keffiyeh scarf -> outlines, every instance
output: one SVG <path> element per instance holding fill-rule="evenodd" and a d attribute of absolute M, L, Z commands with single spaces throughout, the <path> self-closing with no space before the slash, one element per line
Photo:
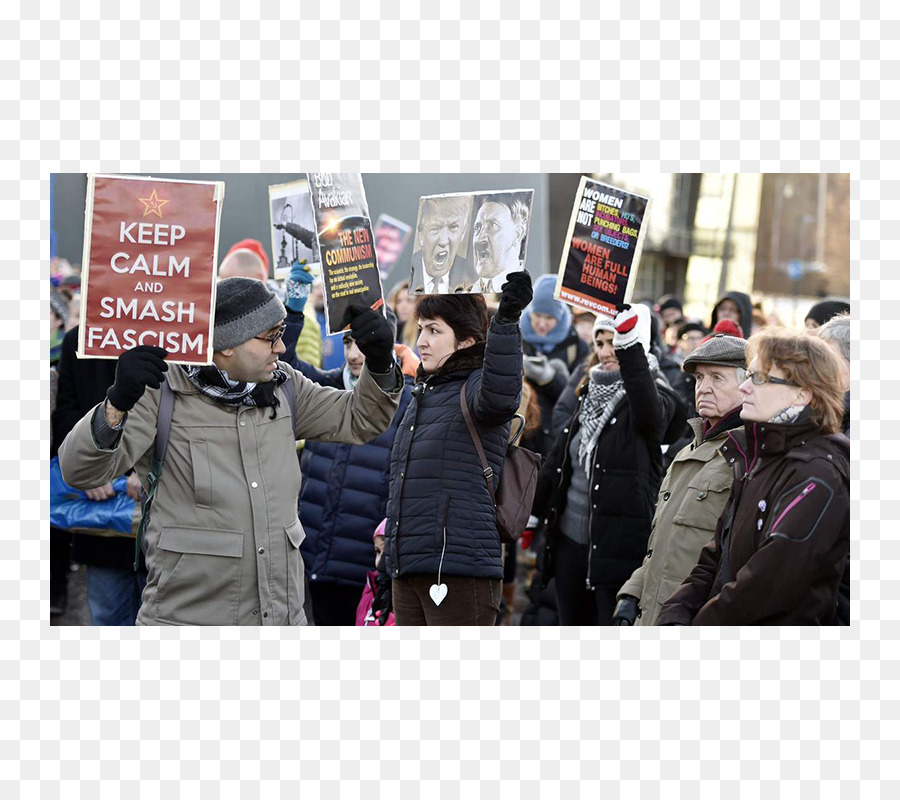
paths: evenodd
<path fill-rule="evenodd" d="M 620 371 L 604 371 L 597 365 L 590 370 L 586 396 L 583 402 L 579 415 L 582 436 L 578 453 L 578 460 L 589 477 L 591 473 L 590 466 L 593 453 L 602 432 L 617 407 L 626 394 Z M 656 381 L 660 376 L 658 361 L 651 353 L 646 355 L 651 374 Z"/>
<path fill-rule="evenodd" d="M 229 405 L 243 405 L 273 408 L 271 419 L 275 418 L 280 401 L 274 391 L 288 379 L 287 373 L 278 369 L 274 371 L 272 380 L 264 383 L 244 382 L 230 379 L 226 372 L 213 365 L 199 366 L 182 366 L 186 375 L 193 385 L 203 394 L 219 402 Z"/>

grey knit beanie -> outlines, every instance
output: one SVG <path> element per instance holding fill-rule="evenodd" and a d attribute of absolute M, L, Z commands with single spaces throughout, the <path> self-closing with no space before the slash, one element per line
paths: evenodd
<path fill-rule="evenodd" d="M 279 325 L 286 317 L 285 309 L 279 298 L 260 281 L 242 277 L 231 277 L 218 282 L 216 294 L 216 309 L 214 333 L 214 350 L 219 351 L 237 346 Z"/>

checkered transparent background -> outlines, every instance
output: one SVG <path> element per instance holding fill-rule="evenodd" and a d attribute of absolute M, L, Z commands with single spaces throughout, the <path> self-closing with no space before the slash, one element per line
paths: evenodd
<path fill-rule="evenodd" d="M 897 416 L 891 381 L 880 384 L 881 365 L 896 361 L 898 175 L 897 4 L 789 3 L 610 2 L 383 2 L 280 3 L 31 2 L 0 3 L 3 171 L 0 193 L 7 248 L 0 277 L 4 338 L 0 487 L 7 524 L 0 539 L 0 720 L 2 797 L 208 796 L 491 797 L 898 797 L 897 564 L 897 470 L 886 446 Z M 862 621 L 848 629 L 789 629 L 203 630 L 71 629 L 48 626 L 48 486 L 47 279 L 50 172 L 294 171 L 311 168 L 369 171 L 844 171 L 852 174 L 854 353 L 853 617 Z"/>

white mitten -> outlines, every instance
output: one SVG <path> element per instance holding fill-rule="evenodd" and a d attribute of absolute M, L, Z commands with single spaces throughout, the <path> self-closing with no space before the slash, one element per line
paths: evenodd
<path fill-rule="evenodd" d="M 630 307 L 619 312 L 613 322 L 616 331 L 613 338 L 613 347 L 618 350 L 627 348 L 639 341 L 639 333 L 638 328 L 639 316 L 637 311 L 634 308 Z"/>

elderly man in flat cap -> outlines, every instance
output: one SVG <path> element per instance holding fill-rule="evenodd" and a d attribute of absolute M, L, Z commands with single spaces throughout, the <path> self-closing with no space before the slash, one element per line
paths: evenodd
<path fill-rule="evenodd" d="M 742 402 L 739 387 L 746 377 L 745 339 L 719 334 L 696 349 L 685 359 L 682 369 L 695 377 L 695 404 L 700 417 L 688 420 L 694 434 L 694 440 L 678 453 L 662 480 L 647 553 L 642 564 L 620 590 L 614 616 L 614 625 L 654 625 L 664 603 L 678 588 L 696 564 L 701 550 L 715 534 L 717 522 L 724 510 L 733 481 L 732 467 L 718 453 L 730 430 L 743 426 L 740 416 Z"/>

